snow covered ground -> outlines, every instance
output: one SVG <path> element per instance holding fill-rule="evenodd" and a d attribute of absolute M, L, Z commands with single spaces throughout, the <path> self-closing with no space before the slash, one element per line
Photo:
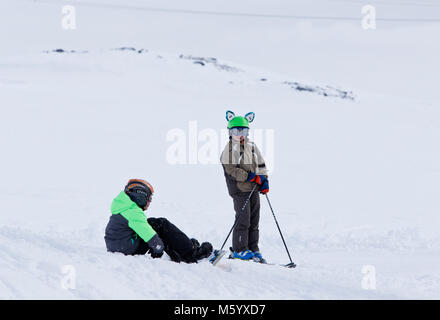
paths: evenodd
<path fill-rule="evenodd" d="M 5 0 L 0 3 L 0 127 L 1 165 L 0 202 L 3 208 L 0 218 L 0 299 L 440 299 L 440 237 L 438 233 L 440 201 L 440 119 L 438 82 L 440 43 L 435 40 L 440 32 L 440 5 L 434 1 L 370 1 L 377 9 L 377 30 L 361 29 L 361 1 L 266 1 L 127 1 L 118 0 L 46 1 Z M 253 126 L 271 170 L 269 196 L 297 269 L 224 260 L 218 269 L 205 262 L 189 265 L 142 257 L 127 257 L 106 252 L 103 238 L 111 202 L 130 177 L 146 178 L 157 190 L 147 215 L 167 217 L 190 236 L 220 247 L 233 222 L 232 202 L 226 190 L 222 169 L 217 160 L 224 143 L 225 111 L 229 109 L 240 115 L 253 110 L 257 114 Z M 288 258 L 267 203 L 262 199 L 260 248 L 269 261 L 287 264 Z M 66 30 L 61 27 L 63 5 L 75 5 L 77 30 Z M 180 143 L 185 153 L 176 165 L 171 151 Z"/>

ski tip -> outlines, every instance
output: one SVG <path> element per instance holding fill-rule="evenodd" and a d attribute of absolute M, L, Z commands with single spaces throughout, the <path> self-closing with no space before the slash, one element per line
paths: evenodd
<path fill-rule="evenodd" d="M 215 266 L 221 259 L 225 254 L 227 252 L 223 250 L 214 250 L 210 257 L 209 258 L 209 262 Z"/>

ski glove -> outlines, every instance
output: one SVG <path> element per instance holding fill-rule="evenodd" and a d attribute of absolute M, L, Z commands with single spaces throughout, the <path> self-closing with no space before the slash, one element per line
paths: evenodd
<path fill-rule="evenodd" d="M 248 175 L 247 181 L 252 182 L 257 182 L 256 179 L 257 179 L 257 175 L 253 172 L 249 172 Z"/>
<path fill-rule="evenodd" d="M 248 177 L 248 179 L 246 179 L 250 182 L 254 182 L 258 184 L 256 185 L 261 185 L 267 180 L 265 176 L 263 175 L 258 175 L 253 172 L 249 172 Z"/>
<path fill-rule="evenodd" d="M 163 241 L 161 240 L 157 234 L 156 234 L 147 242 L 148 248 L 149 246 L 149 251 L 148 251 L 153 258 L 159 258 L 163 255 L 164 247 Z"/>
<path fill-rule="evenodd" d="M 269 183 L 267 179 L 265 179 L 265 180 L 261 186 L 260 186 L 258 190 L 263 194 L 267 194 L 269 191 Z"/>

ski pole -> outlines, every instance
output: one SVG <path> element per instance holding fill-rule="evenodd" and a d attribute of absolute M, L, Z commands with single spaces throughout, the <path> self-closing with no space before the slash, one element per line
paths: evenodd
<path fill-rule="evenodd" d="M 238 221 L 238 219 L 241 214 L 244 210 L 248 203 L 255 190 L 257 185 L 255 184 L 253 188 L 245 202 L 241 210 L 237 216 L 234 223 L 225 240 L 220 250 L 223 250 L 223 248 L 227 241 L 231 233 L 235 227 Z"/>
<path fill-rule="evenodd" d="M 286 250 L 290 260 L 290 263 L 285 266 L 291 268 L 297 267 L 296 266 L 292 260 L 288 249 L 283 236 L 280 228 L 276 218 L 270 202 L 268 196 L 266 192 L 266 198 L 268 202 L 270 208 L 275 221 L 280 234 Z"/>

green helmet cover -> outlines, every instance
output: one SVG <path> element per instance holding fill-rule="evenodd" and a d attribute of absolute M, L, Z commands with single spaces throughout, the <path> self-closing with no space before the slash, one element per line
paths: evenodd
<path fill-rule="evenodd" d="M 240 116 L 236 116 L 228 122 L 228 129 L 230 129 L 236 127 L 244 127 L 249 128 L 249 124 L 248 120 L 244 117 Z"/>

